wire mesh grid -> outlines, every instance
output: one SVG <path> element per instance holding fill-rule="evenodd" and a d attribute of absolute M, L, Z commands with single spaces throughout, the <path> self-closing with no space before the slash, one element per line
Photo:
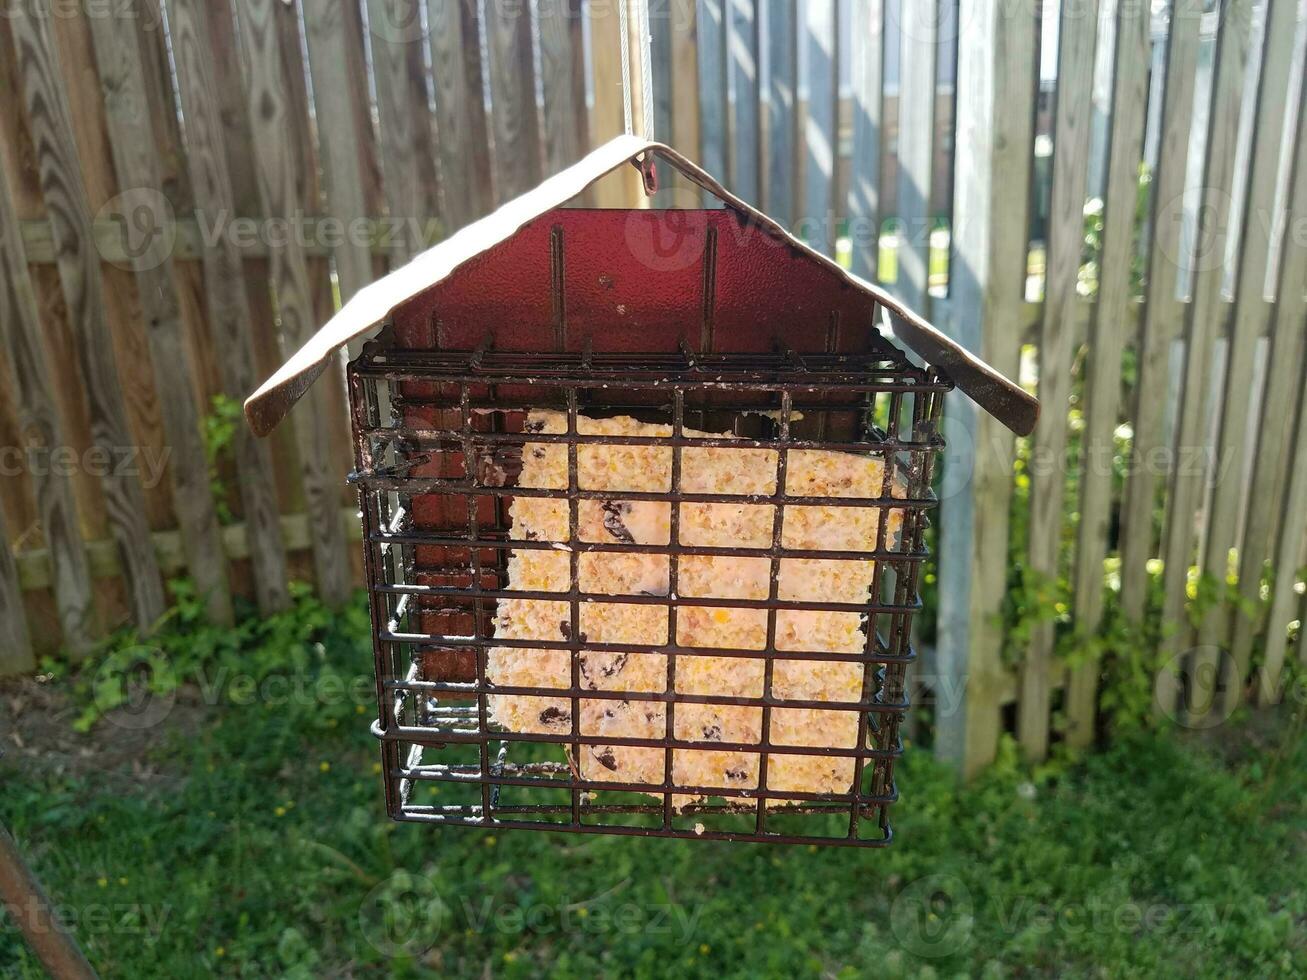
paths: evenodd
<path fill-rule="evenodd" d="M 887 808 L 898 798 L 894 779 L 918 591 L 943 395 L 952 384 L 935 369 L 916 367 L 883 341 L 872 354 L 539 353 L 400 349 L 385 333 L 349 365 L 349 381 L 372 618 L 387 812 L 395 819 L 445 824 L 697 838 L 884 846 L 893 838 Z M 727 524 L 732 540 L 691 532 L 691 524 L 715 509 L 764 521 L 754 538 Z M 654 631 L 625 636 L 604 627 L 624 618 L 655 623 Z M 623 561 L 645 577 L 641 588 L 623 581 Z M 819 639 L 830 623 L 845 630 L 839 643 Z M 511 621 L 548 620 L 553 635 Z"/>

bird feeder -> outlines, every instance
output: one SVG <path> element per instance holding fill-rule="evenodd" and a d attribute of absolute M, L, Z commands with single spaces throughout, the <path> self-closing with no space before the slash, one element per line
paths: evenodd
<path fill-rule="evenodd" d="M 805 245 L 668 146 L 625 135 L 360 292 L 245 404 L 255 432 L 266 435 L 347 346 L 356 351 L 347 370 L 377 682 L 379 737 L 387 811 L 396 820 L 489 827 L 738 840 L 887 845 L 890 822 L 918 595 L 944 395 L 956 386 L 1019 434 L 1031 431 L 1039 408 L 1031 397 L 884 293 Z M 635 163 L 651 188 L 657 160 L 721 201 L 722 208 L 602 210 L 566 206 L 607 173 Z"/>

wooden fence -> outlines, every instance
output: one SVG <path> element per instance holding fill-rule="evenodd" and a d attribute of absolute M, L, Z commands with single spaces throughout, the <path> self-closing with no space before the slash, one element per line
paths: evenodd
<path fill-rule="evenodd" d="M 1226 0 L 1208 14 L 1200 0 L 1177 0 L 1162 11 L 1132 0 L 650 0 L 655 132 L 864 276 L 879 277 L 965 344 L 1039 391 L 1045 416 L 1031 441 L 1016 440 L 959 397 L 948 406 L 935 617 L 918 678 L 932 701 L 936 751 L 971 772 L 990 761 L 1005 728 L 1037 759 L 1055 742 L 1089 743 L 1130 653 L 1094 638 L 1149 645 L 1160 711 L 1194 724 L 1225 716 L 1242 698 L 1277 699 L 1301 607 L 1307 508 L 1307 428 L 1303 410 L 1307 195 L 1302 107 L 1304 20 L 1298 0 Z M 231 618 L 233 593 L 272 611 L 288 602 L 287 579 L 305 577 L 336 602 L 357 582 L 354 504 L 341 481 L 350 459 L 341 390 L 320 384 L 269 443 L 254 441 L 228 411 L 358 288 L 434 240 L 530 187 L 623 128 L 618 0 L 6 0 L 0 27 L 0 458 L 0 672 L 24 671 L 58 648 L 77 658 L 123 622 L 147 628 L 165 611 L 167 579 L 189 576 L 219 622 Z M 601 187 L 590 204 L 623 207 L 638 196 L 635 173 Z"/>

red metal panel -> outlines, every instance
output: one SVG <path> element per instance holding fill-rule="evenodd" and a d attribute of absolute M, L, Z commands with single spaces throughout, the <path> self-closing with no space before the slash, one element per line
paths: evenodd
<path fill-rule="evenodd" d="M 556 212 L 555 218 L 564 231 L 565 301 L 568 324 L 568 349 L 579 350 L 589 338 L 595 350 L 673 350 L 681 339 L 698 349 L 703 302 L 703 264 L 708 224 L 702 211 L 611 210 L 607 211 Z"/>
<path fill-rule="evenodd" d="M 715 350 L 768 351 L 782 345 L 801 351 L 866 350 L 873 342 L 874 299 L 732 210 L 624 210 L 556 209 L 530 222 L 515 236 L 472 259 L 452 277 L 401 306 L 394 317 L 401 346 L 426 347 L 434 341 L 449 349 L 475 349 L 488 334 L 500 349 L 529 350 L 580 349 L 588 338 L 595 350 L 669 350 L 683 340 L 697 350 L 709 336 Z M 705 304 L 705 293 L 711 287 L 713 302 Z"/>
<path fill-rule="evenodd" d="M 398 309 L 394 318 L 400 343 L 425 348 L 434 326 L 436 343 L 447 349 L 476 349 L 489 334 L 494 337 L 496 345 L 525 350 L 549 350 L 554 344 L 549 214 L 525 226 L 517 235 L 468 260 L 449 280 L 427 290 Z"/>

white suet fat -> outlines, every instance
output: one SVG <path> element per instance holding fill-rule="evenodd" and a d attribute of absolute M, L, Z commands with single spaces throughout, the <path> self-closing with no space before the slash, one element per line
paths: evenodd
<path fill-rule="evenodd" d="M 681 648 L 759 650 L 759 658 L 677 654 L 674 692 L 685 695 L 762 698 L 768 612 L 731 605 L 731 600 L 768 598 L 771 563 L 766 557 L 680 555 L 678 560 L 677 597 L 721 599 L 721 605 L 677 606 L 675 643 Z M 762 732 L 761 707 L 676 702 L 673 723 L 675 739 L 702 743 L 704 748 L 673 750 L 673 780 L 678 787 L 757 789 L 760 753 L 714 749 L 713 742 L 759 744 Z M 774 707 L 771 712 L 767 789 L 811 793 L 848 793 L 855 763 L 851 757 L 785 754 L 784 745 L 853 749 L 857 736 L 857 711 Z M 681 492 L 730 495 L 773 495 L 776 488 L 777 450 L 743 447 L 683 447 L 680 480 Z M 578 444 L 577 475 L 580 490 L 671 493 L 672 448 L 647 444 Z M 789 449 L 786 464 L 786 496 L 878 498 L 884 491 L 884 459 L 865 454 Z M 876 548 L 881 508 L 785 504 L 781 545 L 791 549 L 870 552 Z M 774 506 L 741 503 L 680 503 L 679 542 L 687 546 L 768 548 L 773 541 Z M 869 601 L 875 561 L 785 557 L 780 563 L 777 596 L 782 600 L 860 603 Z M 670 539 L 672 504 L 657 500 L 578 501 L 578 540 L 667 546 Z M 578 555 L 578 585 L 581 592 L 618 596 L 669 596 L 669 556 L 587 551 Z M 581 643 L 668 644 L 669 604 L 586 601 L 579 606 Z M 861 613 L 783 609 L 776 613 L 775 650 L 859 653 L 866 647 L 865 618 Z M 593 651 L 583 647 L 578 658 L 582 690 L 657 694 L 668 687 L 665 653 Z M 775 698 L 856 703 L 862 695 L 863 664 L 804 660 L 776 660 L 771 687 Z M 580 698 L 581 734 L 658 740 L 667 737 L 666 706 L 657 700 Z M 496 647 L 488 652 L 487 677 L 491 685 L 569 689 L 571 682 L 570 651 Z M 664 782 L 664 749 L 624 745 L 582 744 L 578 771 L 587 781 L 658 785 Z M 492 720 L 509 732 L 556 734 L 562 742 L 572 730 L 571 698 L 492 693 L 487 703 Z M 572 623 L 566 599 L 507 598 L 497 602 L 496 639 L 570 640 Z M 570 587 L 570 554 L 562 549 L 516 549 L 509 557 L 507 589 L 565 593 Z M 569 501 L 516 496 L 512 505 L 512 540 L 568 541 Z M 525 443 L 519 486 L 565 490 L 568 485 L 568 447 L 564 444 Z M 578 434 L 617 437 L 671 437 L 672 428 L 625 417 L 599 419 L 577 416 Z M 528 414 L 527 432 L 566 433 L 566 414 L 541 410 Z M 891 508 L 885 546 L 892 547 L 901 527 L 903 510 Z M 676 794 L 677 810 L 710 793 Z M 685 429 L 687 439 L 731 437 Z M 896 477 L 891 496 L 903 498 L 906 488 Z"/>

